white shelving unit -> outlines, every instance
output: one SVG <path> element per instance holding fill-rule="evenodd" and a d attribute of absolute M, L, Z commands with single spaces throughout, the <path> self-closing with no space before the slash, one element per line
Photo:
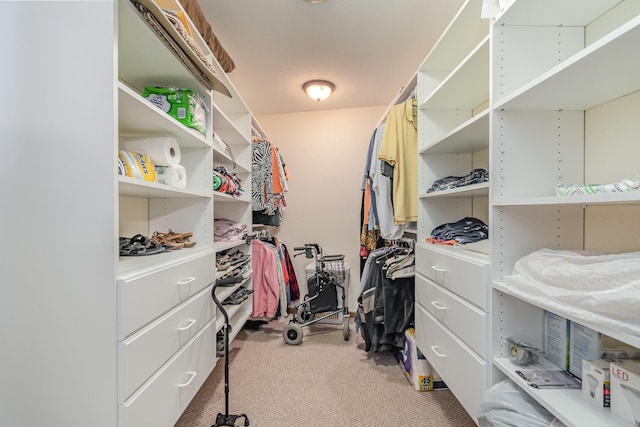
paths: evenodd
<path fill-rule="evenodd" d="M 2 2 L 0 10 L 5 15 L 33 17 L 2 29 L 5 41 L 19 36 L 21 43 L 2 43 L 2 52 L 13 65 L 0 71 L 9 88 L 0 106 L 6 119 L 0 133 L 16 163 L 3 170 L 3 179 L 18 184 L 7 188 L 2 216 L 12 241 L 25 243 L 4 254 L 3 276 L 9 286 L 2 305 L 2 338 L 7 350 L 0 388 L 1 398 L 0 425 L 38 425 L 44 418 L 55 425 L 136 426 L 173 426 L 216 364 L 216 334 L 222 325 L 211 295 L 216 275 L 216 251 L 226 248 L 214 244 L 213 221 L 219 214 L 250 225 L 251 113 L 212 55 L 210 60 L 232 97 L 209 91 L 158 38 L 129 0 L 40 4 L 25 2 Z M 120 140 L 124 137 L 173 136 L 178 142 L 187 174 L 186 189 L 119 176 L 116 165 Z M 169 86 L 192 89 L 202 97 L 209 110 L 204 134 L 181 124 L 142 97 L 144 86 Z M 118 237 L 169 231 L 193 233 L 194 247 L 146 256 L 118 256 Z M 246 195 L 237 199 L 212 192 L 212 167 L 219 161 L 242 178 Z M 250 298 L 235 310 L 233 330 L 240 331 L 252 306 Z M 214 131 L 228 144 L 232 153 L 212 143 Z M 181 9 L 175 0 L 158 0 L 162 8 Z M 208 49 L 201 39 L 197 41 L 206 53 Z M 251 287 L 251 277 L 242 284 Z"/>
<path fill-rule="evenodd" d="M 599 0 L 563 2 L 516 0 L 494 20 L 491 39 L 492 57 L 490 123 L 490 160 L 492 177 L 490 189 L 490 226 L 492 242 L 491 271 L 492 289 L 492 325 L 493 383 L 507 376 L 567 426 L 604 425 L 629 426 L 606 409 L 593 408 L 582 396 L 579 390 L 538 390 L 526 385 L 515 372 L 518 368 L 509 362 L 505 338 L 513 336 L 542 348 L 544 310 L 549 310 L 634 346 L 640 345 L 640 337 L 612 330 L 574 315 L 559 313 L 546 304 L 516 297 L 504 283 L 504 277 L 510 274 L 517 260 L 538 248 L 583 250 L 606 253 L 616 253 L 639 250 L 637 215 L 640 199 L 639 192 L 560 197 L 555 195 L 555 185 L 560 183 L 583 184 L 616 182 L 639 174 L 637 163 L 629 160 L 640 154 L 632 136 L 638 133 L 637 117 L 640 110 L 640 82 L 637 78 L 640 62 L 634 53 L 640 40 L 640 4 L 636 1 Z"/>
<path fill-rule="evenodd" d="M 614 236 L 635 236 L 640 230 L 635 219 L 640 211 L 640 196 L 636 192 L 565 197 L 555 196 L 555 184 L 611 183 L 639 174 L 635 159 L 640 151 L 631 136 L 640 132 L 637 117 L 640 106 L 639 59 L 633 54 L 640 39 L 640 4 L 635 0 L 552 1 L 512 0 L 492 22 L 480 19 L 480 1 L 466 1 L 417 72 L 419 109 L 418 138 L 419 201 L 418 241 L 422 243 L 436 226 L 470 216 L 489 224 L 491 240 L 486 254 L 419 243 L 416 249 L 416 342 L 473 418 L 486 388 L 508 376 L 568 426 L 625 424 L 605 410 L 593 410 L 575 390 L 536 390 L 525 385 L 507 359 L 505 337 L 513 336 L 542 347 L 544 311 L 553 306 L 517 298 L 502 281 L 521 257 L 539 248 L 576 249 L 610 253 L 640 250 L 640 241 L 634 237 L 621 239 Z M 434 181 L 445 176 L 460 176 L 479 166 L 490 171 L 490 182 L 442 191 L 426 192 Z M 564 313 L 557 313 L 624 342 L 638 347 L 640 337 L 612 330 Z M 465 355 L 455 372 L 451 367 L 452 354 Z M 472 332 L 459 326 L 462 319 L 473 325 Z M 478 336 L 490 343 L 483 347 L 477 340 Z"/>
<path fill-rule="evenodd" d="M 418 114 L 418 163 L 419 213 L 417 225 L 418 243 L 416 249 L 416 343 L 473 419 L 484 392 L 490 386 L 491 356 L 490 345 L 490 255 L 454 247 L 428 244 L 424 241 L 438 225 L 457 221 L 465 217 L 475 217 L 488 224 L 490 183 L 486 182 L 441 191 L 427 192 L 435 181 L 446 176 L 462 176 L 477 168 L 489 169 L 489 72 L 490 48 L 489 21 L 480 19 L 481 0 L 468 0 L 461 8 L 417 71 Z"/>

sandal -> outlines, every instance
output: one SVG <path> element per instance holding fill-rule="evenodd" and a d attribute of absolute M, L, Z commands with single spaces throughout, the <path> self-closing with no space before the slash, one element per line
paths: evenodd
<path fill-rule="evenodd" d="M 216 266 L 218 271 L 223 271 L 227 270 L 230 266 L 229 257 L 225 255 L 219 256 L 217 254 L 216 259 Z"/>
<path fill-rule="evenodd" d="M 175 241 L 179 243 L 183 243 L 185 248 L 191 248 L 196 245 L 196 242 L 193 242 L 188 239 L 193 236 L 193 232 L 183 233 L 175 233 L 170 229 L 169 228 L 168 236 L 172 238 Z"/>
<path fill-rule="evenodd" d="M 184 244 L 177 241 L 175 238 L 163 233 L 157 232 L 157 231 L 152 234 L 151 241 L 164 246 L 168 250 L 178 250 L 183 248 Z"/>
<path fill-rule="evenodd" d="M 132 237 L 126 243 L 127 238 L 120 237 L 120 245 L 119 254 L 122 256 L 134 256 L 151 255 L 165 251 L 164 247 L 153 242 L 141 234 L 137 234 Z"/>

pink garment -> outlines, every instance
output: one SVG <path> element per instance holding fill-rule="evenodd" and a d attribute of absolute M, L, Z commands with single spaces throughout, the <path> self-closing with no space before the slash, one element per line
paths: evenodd
<path fill-rule="evenodd" d="M 253 286 L 253 308 L 252 317 L 260 317 L 275 318 L 278 309 L 280 292 L 278 278 L 276 270 L 276 263 L 274 251 L 259 240 L 255 239 L 252 242 Z"/>

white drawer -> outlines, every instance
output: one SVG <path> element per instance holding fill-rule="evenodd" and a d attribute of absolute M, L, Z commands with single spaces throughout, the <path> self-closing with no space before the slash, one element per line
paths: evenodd
<path fill-rule="evenodd" d="M 447 251 L 440 248 L 432 248 L 427 246 L 419 245 L 415 249 L 416 258 L 415 263 L 416 271 L 433 281 L 486 311 L 489 305 L 489 263 L 478 261 L 460 256 L 452 251 Z"/>
<path fill-rule="evenodd" d="M 488 364 L 473 353 L 455 337 L 443 327 L 425 310 L 417 304 L 415 314 L 415 323 L 416 343 L 418 347 L 473 419 L 476 419 L 478 408 L 482 400 L 485 391 L 488 387 Z"/>
<path fill-rule="evenodd" d="M 488 336 L 489 320 L 488 313 L 482 311 L 419 274 L 415 275 L 415 301 L 430 313 L 459 338 L 486 361 L 489 357 L 489 340 Z"/>
<path fill-rule="evenodd" d="M 215 322 L 211 321 L 194 339 L 177 354 L 139 390 L 123 404 L 119 406 L 119 426 L 124 427 L 145 427 L 149 426 L 160 427 L 164 426 L 168 427 L 173 426 L 212 370 L 216 363 L 215 348 Z"/>
<path fill-rule="evenodd" d="M 214 282 L 215 278 L 215 252 L 211 251 L 192 258 L 182 259 L 175 263 L 169 264 L 160 269 L 152 270 L 117 280 L 118 328 L 118 340 L 122 341 L 128 335 L 175 307 Z"/>
<path fill-rule="evenodd" d="M 211 285 L 185 303 L 176 308 L 125 340 L 118 343 L 118 402 L 122 403 L 159 368 L 197 333 L 215 314 L 215 305 L 211 297 Z"/>

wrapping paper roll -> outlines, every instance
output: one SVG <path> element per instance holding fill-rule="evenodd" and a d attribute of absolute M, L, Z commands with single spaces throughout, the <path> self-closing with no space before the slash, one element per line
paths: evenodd
<path fill-rule="evenodd" d="M 186 188 L 187 182 L 187 175 L 186 170 L 181 164 L 176 166 L 156 166 L 155 169 L 156 178 L 156 182 L 178 188 L 182 189 Z"/>
<path fill-rule="evenodd" d="M 181 157 L 181 153 L 180 148 L 175 138 L 171 137 L 150 137 L 152 138 L 130 139 L 123 139 L 119 147 L 125 150 L 138 152 L 147 154 L 156 166 L 176 166 L 180 163 Z"/>

